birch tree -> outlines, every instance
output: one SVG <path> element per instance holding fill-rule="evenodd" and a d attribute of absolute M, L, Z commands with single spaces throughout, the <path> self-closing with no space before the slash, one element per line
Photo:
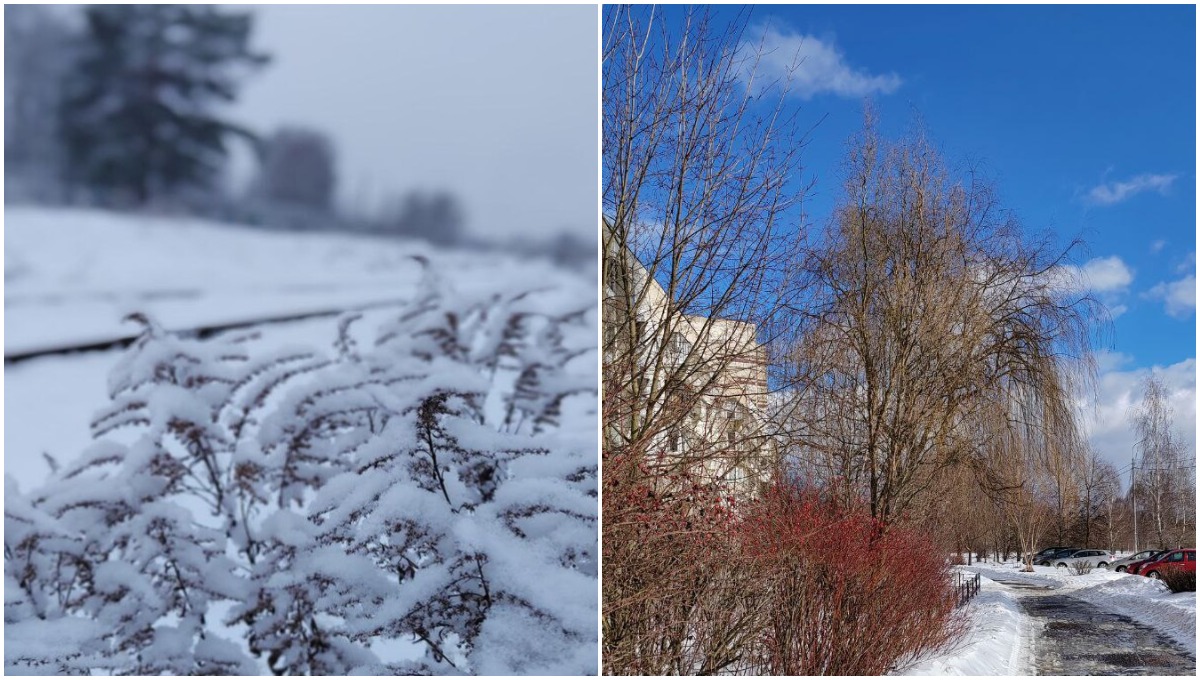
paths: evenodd
<path fill-rule="evenodd" d="M 1166 547 L 1180 540 L 1172 529 L 1177 509 L 1177 504 L 1185 485 L 1182 481 L 1187 472 L 1182 459 L 1182 445 L 1174 429 L 1173 416 L 1168 389 L 1159 375 L 1150 375 L 1142 383 L 1143 396 L 1141 402 L 1130 413 L 1137 436 L 1135 448 L 1140 460 L 1134 465 L 1141 484 L 1134 486 L 1141 491 L 1149 505 L 1151 526 L 1157 545 Z"/>

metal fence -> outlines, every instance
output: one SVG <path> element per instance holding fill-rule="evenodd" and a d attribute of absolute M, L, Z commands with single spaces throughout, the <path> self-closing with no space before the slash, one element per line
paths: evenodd
<path fill-rule="evenodd" d="M 980 587 L 980 575 L 976 573 L 972 575 L 967 575 L 960 572 L 955 572 L 954 577 L 954 584 L 957 595 L 957 606 L 960 607 L 968 603 L 970 599 L 978 594 Z"/>

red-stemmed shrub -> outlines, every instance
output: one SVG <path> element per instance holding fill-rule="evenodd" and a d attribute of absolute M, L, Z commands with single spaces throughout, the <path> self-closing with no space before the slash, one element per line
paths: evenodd
<path fill-rule="evenodd" d="M 838 507 L 815 492 L 776 487 L 746 511 L 739 532 L 744 554 L 752 560 L 770 598 L 754 654 L 757 673 L 772 675 L 879 675 L 927 650 L 938 648 L 955 637 L 962 623 L 954 613 L 955 599 L 948 562 L 929 537 L 914 529 L 880 524 L 862 509 Z"/>
<path fill-rule="evenodd" d="M 661 453 L 643 453 L 632 447 L 605 453 L 603 483 L 603 664 L 605 674 L 663 675 L 732 673 L 738 670 L 757 633 L 759 609 L 768 604 L 756 589 L 756 575 L 739 553 L 735 538 L 737 517 L 733 500 L 706 476 L 702 466 L 672 465 Z"/>

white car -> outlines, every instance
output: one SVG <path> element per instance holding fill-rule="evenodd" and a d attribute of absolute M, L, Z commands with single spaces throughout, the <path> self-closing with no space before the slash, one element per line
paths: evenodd
<path fill-rule="evenodd" d="M 1109 563 L 1113 561 L 1113 556 L 1102 550 L 1084 549 L 1075 552 L 1068 557 L 1056 559 L 1054 563 L 1055 567 L 1064 567 L 1075 568 L 1085 563 L 1092 568 L 1106 568 Z"/>

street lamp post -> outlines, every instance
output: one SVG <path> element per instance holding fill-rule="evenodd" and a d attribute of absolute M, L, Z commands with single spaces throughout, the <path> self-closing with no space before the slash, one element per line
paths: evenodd
<path fill-rule="evenodd" d="M 1136 450 L 1130 468 L 1131 479 L 1130 496 L 1133 512 L 1134 545 L 1133 550 L 1136 554 L 1139 550 L 1137 512 L 1137 505 L 1135 491 L 1135 472 L 1137 468 L 1136 463 Z"/>

